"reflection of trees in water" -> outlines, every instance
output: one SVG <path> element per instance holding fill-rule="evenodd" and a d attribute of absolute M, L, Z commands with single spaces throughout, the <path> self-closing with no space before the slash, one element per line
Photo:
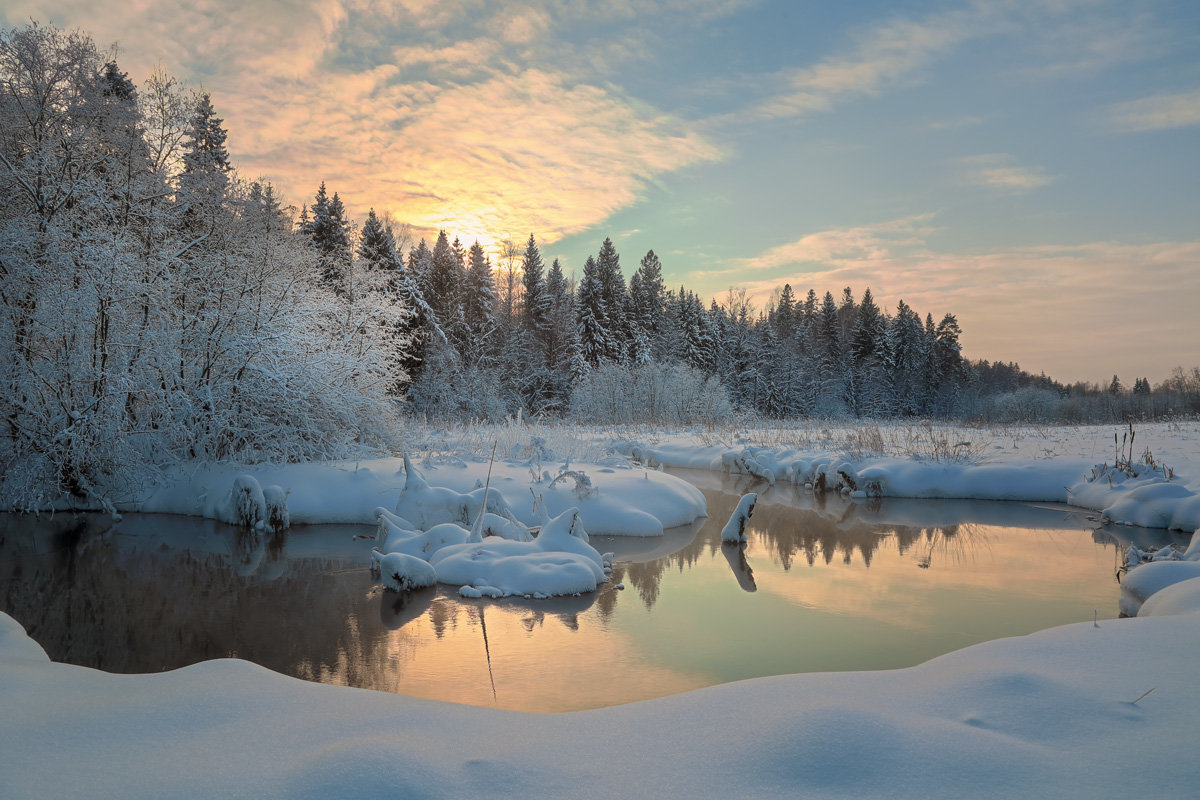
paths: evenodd
<path fill-rule="evenodd" d="M 0 538 L 0 607 L 19 621 L 55 660 L 119 672 L 141 672 L 176 668 L 207 659 L 237 656 L 292 675 L 345 672 L 364 647 L 360 621 L 369 607 L 367 592 L 372 583 L 365 568 L 348 569 L 344 560 L 321 558 L 286 560 L 286 535 L 220 530 L 203 544 L 213 551 L 140 546 L 104 520 L 60 517 L 59 531 Z M 48 544 L 40 553 L 35 541 Z"/>
<path fill-rule="evenodd" d="M 716 538 L 704 534 L 712 525 L 705 525 L 700 534 L 679 550 L 665 557 L 646 562 L 614 563 L 610 584 L 626 583 L 634 588 L 647 609 L 652 608 L 658 598 L 662 578 L 668 569 L 674 568 L 681 572 L 693 566 L 705 552 L 711 557 L 720 548 L 718 525 Z M 606 591 L 601 586 L 602 598 L 598 603 L 602 617 L 607 618 L 616 606 L 616 592 Z"/>

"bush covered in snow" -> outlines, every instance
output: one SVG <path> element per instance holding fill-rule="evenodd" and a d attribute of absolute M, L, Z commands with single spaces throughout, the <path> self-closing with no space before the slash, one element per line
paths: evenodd
<path fill-rule="evenodd" d="M 576 386 L 571 396 L 570 415 L 578 421 L 600 424 L 619 424 L 639 422 L 670 424 L 716 423 L 733 412 L 728 393 L 717 378 L 680 364 L 619 364 L 610 362 L 601 365 Z"/>

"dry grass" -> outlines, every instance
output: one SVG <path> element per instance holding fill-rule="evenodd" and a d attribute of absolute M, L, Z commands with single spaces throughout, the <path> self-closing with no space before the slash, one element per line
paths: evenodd
<path fill-rule="evenodd" d="M 693 441 L 698 446 L 735 449 L 747 445 L 770 448 L 833 453 L 855 460 L 877 457 L 894 457 L 952 463 L 980 463 L 1000 436 L 1028 436 L 1026 431 L 1016 432 L 995 428 L 984 428 L 928 422 L 859 423 L 813 419 L 770 425 L 732 418 L 723 426 L 710 425 L 671 429 L 654 426 L 583 426 L 557 422 L 530 422 L 513 417 L 504 423 L 454 426 L 415 425 L 408 433 L 407 448 L 427 460 L 450 461 L 461 458 L 486 459 L 495 445 L 498 457 L 544 462 L 573 461 L 596 463 L 627 463 L 625 458 L 612 452 L 613 441 L 634 441 L 651 446 L 667 437 L 680 441 Z"/>

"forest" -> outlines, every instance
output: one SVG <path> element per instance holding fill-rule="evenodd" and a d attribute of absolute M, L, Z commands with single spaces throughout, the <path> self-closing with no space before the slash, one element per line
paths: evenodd
<path fill-rule="evenodd" d="M 33 24 L 0 31 L 0 410 L 0 495 L 4 507 L 37 508 L 63 492 L 104 506 L 146 468 L 185 461 L 301 461 L 393 450 L 412 418 L 460 422 L 518 417 L 613 423 L 709 424 L 737 417 L 940 418 L 982 422 L 1080 422 L 1159 418 L 1200 412 L 1200 368 L 1180 369 L 1156 387 L 1140 376 L 1127 388 L 1116 375 L 1108 385 L 1065 385 L 1011 363 L 972 361 L 962 353 L 962 331 L 954 313 L 937 320 L 900 301 L 893 310 L 879 307 L 868 288 L 821 292 L 782 285 L 763 309 L 736 288 L 707 302 L 685 286 L 666 286 L 663 263 L 653 250 L 640 257 L 627 282 L 615 244 L 607 237 L 583 265 L 545 264 L 535 235 L 504 238 L 496 254 L 440 231 L 432 245 L 384 213 L 353 221 L 340 194 L 314 178 L 315 194 L 297 209 L 265 180 L 242 178 L 233 167 L 225 127 L 207 92 L 193 90 L 159 71 L 137 85 L 86 33 Z"/>

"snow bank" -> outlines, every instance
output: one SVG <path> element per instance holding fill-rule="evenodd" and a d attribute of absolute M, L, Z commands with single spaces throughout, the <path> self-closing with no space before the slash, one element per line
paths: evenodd
<path fill-rule="evenodd" d="M 1149 596 L 1137 611 L 1137 617 L 1165 616 L 1188 613 L 1200 612 L 1200 579 L 1190 578 L 1167 586 Z"/>
<path fill-rule="evenodd" d="M 254 518 L 268 520 L 274 511 L 266 496 L 284 496 L 290 524 L 344 523 L 377 524 L 375 509 L 382 506 L 407 519 L 416 529 L 425 530 L 438 523 L 472 524 L 480 506 L 489 466 L 485 460 L 418 467 L 408 458 L 375 460 L 356 464 L 318 463 L 257 466 L 203 465 L 171 471 L 160 484 L 140 497 L 117 505 L 121 510 L 191 515 L 237 523 L 232 500 L 244 478 L 266 487 L 251 498 Z M 583 474 L 591 485 L 583 492 L 574 480 L 553 481 L 558 469 L 542 469 L 539 461 L 498 461 L 493 465 L 487 511 L 530 528 L 541 523 L 534 509 L 536 497 L 550 517 L 576 506 L 587 530 L 600 535 L 660 536 L 664 529 L 688 524 L 705 514 L 704 497 L 696 488 L 674 476 L 638 468 L 592 464 L 571 464 L 570 471 Z M 406 460 L 414 468 L 412 474 L 403 467 Z"/>
<path fill-rule="evenodd" d="M 639 796 L 714 798 L 818 797 L 893 798 L 966 797 L 1190 797 L 1196 790 L 1196 766 L 1189 758 L 1163 757 L 1195 737 L 1200 695 L 1193 668 L 1200 658 L 1200 614 L 1083 623 L 971 647 L 907 670 L 783 676 L 745 681 L 629 705 L 562 715 L 519 714 L 298 681 L 237 660 L 218 660 L 155 675 L 116 675 L 29 658 L 38 650 L 0 614 L 0 769 L 6 800 L 52 797 L 378 798 L 400 794 L 413 797 L 608 797 L 614 786 L 631 786 Z"/>
<path fill-rule="evenodd" d="M 685 433 L 660 434 L 656 442 L 623 440 L 610 443 L 613 449 L 645 464 L 729 472 L 770 484 L 782 479 L 821 491 L 838 491 L 858 497 L 1001 500 L 1066 503 L 1099 512 L 1113 523 L 1188 531 L 1200 528 L 1200 438 L 1194 425 L 1157 424 L 1138 429 L 1139 442 L 1150 441 L 1156 454 L 1168 454 L 1173 468 L 1125 459 L 1124 471 L 1096 462 L 1099 453 L 1111 454 L 1113 426 L 1062 427 L 1003 433 L 1014 440 L 1010 448 L 996 443 L 973 458 L 936 460 L 918 455 L 849 456 L 845 451 L 822 448 L 809 449 L 756 445 L 753 432 L 737 437 L 736 444 L 708 445 Z"/>
<path fill-rule="evenodd" d="M 1200 561 L 1156 561 L 1141 565 L 1129 571 L 1121 581 L 1120 611 L 1129 616 L 1139 615 L 1141 606 L 1153 595 L 1174 584 L 1200 577 Z"/>

